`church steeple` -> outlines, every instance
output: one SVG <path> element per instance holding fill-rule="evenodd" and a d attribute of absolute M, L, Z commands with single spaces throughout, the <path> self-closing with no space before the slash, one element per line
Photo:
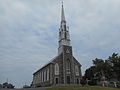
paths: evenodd
<path fill-rule="evenodd" d="M 64 12 L 63 1 L 62 3 L 62 7 L 61 18 L 61 22 L 64 21 L 65 21 L 65 17 Z"/>
<path fill-rule="evenodd" d="M 59 30 L 59 47 L 58 51 L 59 55 L 63 50 L 62 49 L 63 46 L 70 46 L 70 41 L 69 32 L 68 28 L 69 29 L 66 25 L 66 23 L 64 11 L 63 2 L 62 4 L 61 17 L 61 22 Z"/>

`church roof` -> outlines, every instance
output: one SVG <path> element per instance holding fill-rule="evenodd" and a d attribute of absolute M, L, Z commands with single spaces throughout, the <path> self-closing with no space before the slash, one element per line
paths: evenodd
<path fill-rule="evenodd" d="M 34 73 L 33 74 L 33 75 L 40 71 L 41 69 L 53 62 L 58 56 L 57 56 L 52 59 L 47 63 Z"/>

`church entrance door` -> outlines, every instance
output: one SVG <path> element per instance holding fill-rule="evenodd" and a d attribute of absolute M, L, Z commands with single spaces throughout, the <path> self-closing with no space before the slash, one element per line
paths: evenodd
<path fill-rule="evenodd" d="M 70 84 L 70 76 L 67 76 L 67 84 Z"/>
<path fill-rule="evenodd" d="M 58 78 L 55 78 L 55 81 L 57 85 L 58 83 Z"/>

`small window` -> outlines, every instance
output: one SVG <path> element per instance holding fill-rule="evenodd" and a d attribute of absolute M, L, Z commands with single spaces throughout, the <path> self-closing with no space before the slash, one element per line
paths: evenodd
<path fill-rule="evenodd" d="M 67 39 L 67 33 L 65 31 L 65 39 Z"/>
<path fill-rule="evenodd" d="M 66 30 L 66 25 L 64 25 L 64 29 Z"/>

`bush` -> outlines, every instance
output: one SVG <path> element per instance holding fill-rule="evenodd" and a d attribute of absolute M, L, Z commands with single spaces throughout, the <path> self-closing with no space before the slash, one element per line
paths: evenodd
<path fill-rule="evenodd" d="M 82 86 L 86 85 L 87 83 L 86 79 L 82 78 L 80 82 Z"/>
<path fill-rule="evenodd" d="M 16 86 L 13 86 L 10 82 L 9 85 L 6 81 L 4 84 L 3 82 L 3 88 L 14 88 Z"/>
<path fill-rule="evenodd" d="M 2 84 L 0 84 L 0 88 L 2 88 Z"/>
<path fill-rule="evenodd" d="M 120 88 L 120 82 L 118 82 L 117 85 L 118 88 Z"/>
<path fill-rule="evenodd" d="M 88 85 L 93 85 L 91 86 L 97 85 L 96 81 L 94 80 L 90 80 L 89 82 L 88 80 Z"/>
<path fill-rule="evenodd" d="M 32 88 L 28 85 L 24 85 L 23 88 Z"/>

